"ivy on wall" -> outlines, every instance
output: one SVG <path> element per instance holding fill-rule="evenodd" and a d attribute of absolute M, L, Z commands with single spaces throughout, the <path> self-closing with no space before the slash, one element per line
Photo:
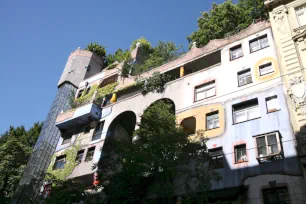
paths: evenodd
<path fill-rule="evenodd" d="M 47 172 L 45 180 L 47 180 L 53 176 L 54 177 L 59 180 L 63 181 L 71 174 L 74 169 L 78 164 L 78 161 L 76 161 L 77 152 L 79 151 L 80 147 L 79 145 L 75 145 L 68 148 L 61 154 L 60 155 L 56 155 L 54 154 L 51 160 L 51 162 L 47 170 Z M 56 157 L 60 156 L 62 155 L 66 155 L 66 160 L 65 164 L 64 169 L 60 169 L 54 170 L 53 169 L 55 163 Z"/>

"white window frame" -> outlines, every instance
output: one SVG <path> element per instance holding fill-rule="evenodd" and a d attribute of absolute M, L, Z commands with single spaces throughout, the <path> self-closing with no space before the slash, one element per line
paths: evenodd
<path fill-rule="evenodd" d="M 252 53 L 265 48 L 268 47 L 269 47 L 269 43 L 267 35 L 262 35 L 264 36 L 261 36 L 250 41 L 249 40 L 250 53 Z M 252 48 L 251 44 L 256 42 L 257 44 L 256 49 L 252 49 Z M 262 42 L 263 39 L 266 39 L 267 43 L 265 46 Z"/>
<path fill-rule="evenodd" d="M 95 151 L 96 149 L 95 145 L 94 147 L 92 147 L 88 148 L 85 159 L 85 162 L 88 162 L 93 160 Z M 91 157 L 90 155 L 89 157 L 90 150 L 93 150 Z"/>
<path fill-rule="evenodd" d="M 213 112 L 206 115 L 206 130 L 213 130 L 211 129 L 219 128 L 220 127 L 219 112 L 217 111 L 215 112 Z M 209 128 L 209 122 L 212 122 L 213 126 L 214 127 Z"/>
<path fill-rule="evenodd" d="M 249 84 L 253 83 L 252 78 L 252 76 L 251 69 L 247 69 L 242 71 L 241 71 L 237 73 L 238 81 L 238 87 L 239 87 Z M 249 78 L 252 80 L 248 81 L 248 79 Z M 243 83 L 241 82 L 244 81 Z"/>
<path fill-rule="evenodd" d="M 268 113 L 274 112 L 279 110 L 279 103 L 277 95 L 276 95 L 266 98 L 266 102 L 267 112 Z M 274 107 L 272 108 L 271 109 L 271 104 L 274 104 Z"/>
<path fill-rule="evenodd" d="M 262 158 L 270 157 L 273 156 L 280 155 L 282 151 L 281 141 L 279 132 L 273 132 L 269 133 L 261 135 L 254 137 L 256 146 L 257 154 L 257 159 Z M 275 135 L 276 137 L 276 144 L 268 144 L 268 136 L 272 136 L 270 135 Z M 262 138 L 263 136 L 265 139 L 265 146 L 258 146 L 257 141 L 258 138 Z M 259 155 L 259 148 L 263 148 L 261 147 L 265 147 L 267 155 Z M 277 145 L 278 150 L 277 153 L 272 153 L 271 147 L 269 147 L 273 145 Z"/>
<path fill-rule="evenodd" d="M 100 121 L 102 122 L 98 122 L 93 133 L 92 140 L 93 141 L 95 141 L 101 139 L 101 134 L 102 134 L 105 122 L 106 121 Z"/>
<path fill-rule="evenodd" d="M 236 46 L 235 46 L 229 49 L 230 51 L 230 59 L 231 61 L 237 59 L 244 56 L 243 55 L 242 45 L 241 44 Z"/>
<path fill-rule="evenodd" d="M 260 111 L 258 102 L 257 100 L 257 105 L 253 105 L 247 106 L 248 107 L 241 109 L 243 110 L 236 110 L 235 112 L 235 107 L 233 107 L 233 118 L 234 124 L 242 123 L 243 122 L 258 118 L 260 118 Z M 244 120 L 237 122 L 237 115 L 240 114 L 245 114 L 246 116 L 245 120 Z M 250 117 L 250 112 L 255 110 L 258 111 L 258 117 Z"/>
<path fill-rule="evenodd" d="M 235 163 L 239 163 L 246 162 L 248 161 L 246 148 L 246 144 L 242 144 L 234 146 L 235 158 Z M 239 152 L 244 152 L 244 155 L 240 158 L 238 155 Z M 238 149 L 242 147 L 243 145 L 245 149 L 241 151 L 242 150 L 238 151 Z M 240 161 L 241 158 L 243 161 Z"/>
<path fill-rule="evenodd" d="M 303 5 L 296 8 L 295 9 L 296 16 L 299 26 L 302 27 L 300 26 L 305 26 L 306 24 L 306 4 Z M 305 20 L 304 24 L 302 21 L 301 23 L 301 18 L 304 18 L 304 22 Z"/>
<path fill-rule="evenodd" d="M 53 170 L 57 170 L 64 169 L 65 168 L 66 160 L 66 155 L 59 155 L 61 156 L 57 156 L 55 159 L 54 165 L 53 166 Z M 63 162 L 63 166 L 60 168 L 55 168 L 57 163 L 57 162 L 62 161 L 63 160 L 62 164 Z M 58 160 L 59 157 L 63 157 L 59 159 Z"/>
<path fill-rule="evenodd" d="M 259 72 L 260 76 L 264 76 L 272 73 L 275 71 L 273 67 L 273 64 L 270 62 L 259 66 Z M 268 71 L 264 71 L 264 73 L 262 73 L 263 68 L 264 69 L 268 69 L 266 68 L 269 67 L 272 69 Z"/>
<path fill-rule="evenodd" d="M 216 91 L 215 80 L 209 82 L 195 87 L 195 101 L 203 100 L 204 99 L 215 96 L 216 95 Z M 204 93 L 205 96 L 203 98 L 199 98 L 198 94 L 202 94 L 200 93 Z M 208 95 L 208 91 L 212 91 L 214 92 L 213 95 Z"/>

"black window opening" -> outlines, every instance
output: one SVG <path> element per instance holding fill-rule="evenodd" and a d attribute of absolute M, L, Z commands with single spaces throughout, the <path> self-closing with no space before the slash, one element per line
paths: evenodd
<path fill-rule="evenodd" d="M 79 150 L 77 153 L 76 160 L 79 164 L 80 162 L 81 164 L 82 160 L 84 154 L 84 150 Z"/>
<path fill-rule="evenodd" d="M 248 161 L 247 156 L 246 148 L 246 144 L 240 144 L 242 145 L 238 145 L 234 147 L 235 153 L 235 163 L 247 162 Z"/>
<path fill-rule="evenodd" d="M 86 91 L 85 95 L 87 95 L 90 91 L 91 90 L 91 86 L 88 86 L 86 89 Z"/>
<path fill-rule="evenodd" d="M 208 113 L 206 116 L 206 130 L 210 130 L 213 129 L 218 128 L 220 127 L 219 120 L 219 113 L 218 111 L 214 111 L 216 112 Z"/>
<path fill-rule="evenodd" d="M 239 45 L 238 45 L 234 47 L 230 48 L 230 60 L 233 60 L 239 58 L 243 56 L 243 53 L 241 44 Z"/>
<path fill-rule="evenodd" d="M 278 188 L 274 188 L 264 189 L 262 190 L 263 194 L 263 198 L 264 204 L 290 204 L 290 199 L 288 189 L 287 187 L 280 187 Z"/>
<path fill-rule="evenodd" d="M 63 138 L 62 145 L 70 143 L 73 135 L 73 132 L 69 131 L 68 131 L 63 134 Z"/>
<path fill-rule="evenodd" d="M 94 153 L 95 151 L 95 147 L 92 147 L 88 149 L 85 161 L 87 162 L 93 160 Z"/>
<path fill-rule="evenodd" d="M 258 99 L 256 98 L 257 99 L 253 99 L 237 104 L 233 105 L 233 123 L 235 124 L 258 118 L 260 117 L 260 111 L 258 103 Z"/>
<path fill-rule="evenodd" d="M 268 40 L 267 35 L 264 35 L 250 41 L 249 46 L 250 44 L 250 51 L 251 53 L 256 51 L 259 50 L 263 49 L 269 46 L 269 44 Z"/>
<path fill-rule="evenodd" d="M 89 133 L 91 129 L 90 125 L 89 125 L 85 126 L 84 134 L 85 133 Z"/>
<path fill-rule="evenodd" d="M 77 96 L 77 98 L 80 98 L 82 96 L 84 89 L 80 90 L 79 89 Z"/>
<path fill-rule="evenodd" d="M 64 155 L 56 157 L 55 164 L 54 162 L 53 170 L 64 169 L 64 168 L 66 161 L 66 155 Z"/>
<path fill-rule="evenodd" d="M 104 121 L 98 123 L 97 124 L 94 131 L 92 139 L 92 141 L 100 139 L 103 132 L 104 122 Z"/>
<path fill-rule="evenodd" d="M 251 69 L 248 69 L 238 72 L 238 85 L 239 87 L 242 86 L 249 84 L 253 82 L 252 79 Z"/>
<path fill-rule="evenodd" d="M 211 155 L 211 160 L 210 165 L 215 169 L 225 168 L 224 167 L 224 157 L 222 147 L 217 148 L 211 149 L 210 148 L 209 153 L 210 157 Z"/>
<path fill-rule="evenodd" d="M 181 123 L 181 126 L 186 136 L 190 136 L 195 134 L 196 132 L 196 118 L 194 117 L 190 117 L 183 119 Z"/>

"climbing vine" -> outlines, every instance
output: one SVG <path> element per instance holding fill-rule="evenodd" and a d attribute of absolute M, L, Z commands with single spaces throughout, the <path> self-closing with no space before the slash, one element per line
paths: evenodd
<path fill-rule="evenodd" d="M 47 180 L 53 176 L 54 177 L 59 180 L 63 181 L 71 174 L 74 169 L 78 164 L 78 163 L 76 160 L 77 153 L 80 148 L 80 147 L 78 144 L 67 149 L 60 155 L 56 155 L 54 154 L 51 160 L 51 162 L 47 170 L 46 179 Z M 65 164 L 64 169 L 53 170 L 54 165 L 55 163 L 56 157 L 60 156 L 62 155 L 66 155 L 66 160 Z"/>

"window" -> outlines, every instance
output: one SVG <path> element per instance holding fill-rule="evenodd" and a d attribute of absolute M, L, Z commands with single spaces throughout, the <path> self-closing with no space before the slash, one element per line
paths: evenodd
<path fill-rule="evenodd" d="M 65 165 L 66 159 L 66 155 L 61 155 L 63 156 L 56 157 L 55 164 L 54 162 L 53 170 L 63 169 Z"/>
<path fill-rule="evenodd" d="M 195 101 L 199 101 L 199 100 L 214 96 L 216 95 L 215 82 L 215 80 L 214 80 L 210 82 L 199 86 L 195 88 Z"/>
<path fill-rule="evenodd" d="M 282 188 L 277 188 L 263 189 L 263 196 L 264 204 L 290 204 L 290 200 L 288 191 L 287 187 L 280 187 Z"/>
<path fill-rule="evenodd" d="M 236 103 L 233 107 L 233 118 L 234 124 L 246 121 L 260 117 L 260 111 L 257 99 L 253 99 L 237 104 Z"/>
<path fill-rule="evenodd" d="M 82 160 L 84 154 L 84 150 L 79 150 L 77 153 L 76 160 L 79 164 L 80 162 L 81 164 Z"/>
<path fill-rule="evenodd" d="M 306 5 L 303 5 L 303 6 L 296 8 L 296 13 L 299 24 L 299 26 L 303 26 L 306 25 L 306 12 L 305 14 L 306 10 Z"/>
<path fill-rule="evenodd" d="M 102 132 L 104 124 L 104 121 L 100 122 L 97 124 L 95 129 L 94 132 L 92 139 L 92 141 L 100 139 L 101 137 Z"/>
<path fill-rule="evenodd" d="M 77 95 L 77 98 L 80 98 L 82 96 L 84 89 L 80 90 L 79 91 Z"/>
<path fill-rule="evenodd" d="M 71 137 L 72 139 L 73 132 L 69 131 L 70 132 L 65 132 L 63 136 L 63 140 L 62 145 L 66 144 L 71 142 Z"/>
<path fill-rule="evenodd" d="M 267 35 L 263 35 L 265 36 L 262 36 L 253 40 L 250 41 L 250 52 L 254 52 L 261 49 L 265 48 L 269 46 Z"/>
<path fill-rule="evenodd" d="M 92 160 L 93 158 L 94 153 L 95 151 L 95 147 L 90 147 L 92 148 L 89 148 L 87 153 L 85 161 L 87 162 Z"/>
<path fill-rule="evenodd" d="M 219 116 L 218 111 L 216 112 L 210 113 L 206 115 L 206 129 L 208 130 L 216 128 L 220 127 L 219 126 Z"/>
<path fill-rule="evenodd" d="M 276 155 L 279 154 L 280 154 L 281 148 L 279 134 L 278 132 L 273 132 L 275 133 L 271 133 L 263 135 L 256 137 L 256 141 L 257 147 L 258 158 Z"/>
<path fill-rule="evenodd" d="M 272 66 L 272 63 L 268 63 L 260 66 L 259 67 L 260 76 L 266 75 L 271 73 L 275 71 L 274 70 Z"/>
<path fill-rule="evenodd" d="M 224 167 L 223 160 L 223 154 L 222 147 L 218 148 L 212 149 L 209 150 L 209 155 L 210 153 L 212 163 L 211 163 L 214 168 L 217 169 L 222 168 Z"/>
<path fill-rule="evenodd" d="M 242 48 L 241 45 L 237 45 L 239 46 L 236 46 L 232 48 L 230 48 L 230 59 L 233 60 L 243 56 Z"/>
<path fill-rule="evenodd" d="M 86 91 L 85 95 L 86 95 L 90 92 L 91 88 L 89 85 L 86 89 Z"/>
<path fill-rule="evenodd" d="M 241 144 L 243 145 L 238 145 L 234 147 L 235 153 L 235 162 L 238 163 L 245 162 L 247 161 L 246 146 L 245 144 Z"/>
<path fill-rule="evenodd" d="M 244 70 L 240 72 L 238 72 L 238 85 L 239 87 L 242 86 L 252 83 L 252 79 L 251 70 L 249 69 L 245 69 L 247 70 Z"/>
<path fill-rule="evenodd" d="M 195 134 L 196 130 L 196 118 L 194 117 L 187 117 L 189 118 L 185 118 L 183 121 L 182 119 L 181 126 L 182 127 L 185 134 L 187 136 Z"/>
<path fill-rule="evenodd" d="M 277 96 L 274 96 L 266 98 L 266 102 L 267 110 L 268 113 L 273 112 L 279 110 L 279 107 L 278 100 Z"/>

